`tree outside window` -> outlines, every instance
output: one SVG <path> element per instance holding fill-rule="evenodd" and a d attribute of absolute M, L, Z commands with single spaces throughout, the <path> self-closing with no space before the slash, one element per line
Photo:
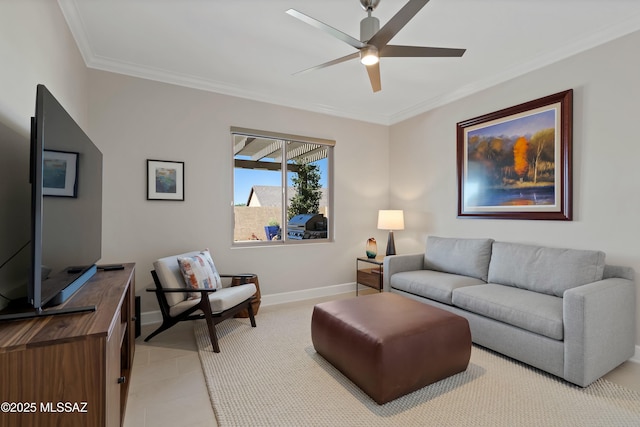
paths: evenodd
<path fill-rule="evenodd" d="M 301 214 L 319 214 L 319 208 L 322 195 L 320 180 L 321 177 L 318 165 L 309 163 L 305 164 L 296 161 L 298 167 L 296 172 L 291 179 L 295 192 L 294 196 L 291 199 L 288 209 L 288 219 Z"/>

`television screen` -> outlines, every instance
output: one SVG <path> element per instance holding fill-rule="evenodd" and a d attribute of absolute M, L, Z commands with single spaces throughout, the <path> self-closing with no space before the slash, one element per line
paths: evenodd
<path fill-rule="evenodd" d="M 36 310 L 42 306 L 59 304 L 82 284 L 77 281 L 86 281 L 95 270 L 95 263 L 101 256 L 102 212 L 102 153 L 44 85 L 37 85 L 36 114 L 33 125 L 32 146 L 32 271 L 29 289 L 29 300 Z"/>

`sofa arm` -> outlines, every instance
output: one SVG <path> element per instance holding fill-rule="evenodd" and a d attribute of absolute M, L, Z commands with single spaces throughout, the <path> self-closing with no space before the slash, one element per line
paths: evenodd
<path fill-rule="evenodd" d="M 610 278 L 567 290 L 563 296 L 563 312 L 565 349 L 564 376 L 566 380 L 585 387 L 634 355 L 636 316 L 636 290 L 634 281 L 618 278 Z"/>
<path fill-rule="evenodd" d="M 392 275 L 399 272 L 406 271 L 420 270 L 424 268 L 424 253 L 417 253 L 413 254 L 408 254 L 388 256 L 385 257 L 383 263 L 383 290 L 387 293 L 390 289 L 390 283 L 389 281 Z"/>

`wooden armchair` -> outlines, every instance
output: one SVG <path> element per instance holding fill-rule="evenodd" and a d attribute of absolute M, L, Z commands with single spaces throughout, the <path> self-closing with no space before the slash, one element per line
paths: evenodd
<path fill-rule="evenodd" d="M 256 285 L 245 281 L 255 275 L 250 274 L 220 275 L 216 272 L 217 279 L 223 278 L 240 278 L 240 286 L 224 286 L 215 288 L 194 287 L 187 287 L 178 259 L 182 260 L 197 256 L 205 252 L 190 252 L 183 254 L 162 258 L 154 262 L 154 268 L 151 272 L 156 288 L 147 288 L 147 292 L 155 292 L 163 318 L 162 325 L 144 339 L 145 342 L 181 321 L 190 320 L 205 319 L 207 324 L 214 353 L 220 352 L 215 325 L 233 316 L 244 309 L 248 310 L 251 326 L 257 327 L 251 303 L 256 292 Z M 211 260 L 211 266 L 215 269 Z"/>

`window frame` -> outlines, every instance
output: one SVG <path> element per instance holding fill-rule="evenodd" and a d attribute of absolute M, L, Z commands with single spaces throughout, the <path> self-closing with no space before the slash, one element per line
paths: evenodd
<path fill-rule="evenodd" d="M 257 247 L 291 245 L 318 243 L 334 243 L 334 179 L 333 175 L 334 167 L 334 148 L 337 141 L 327 139 L 291 134 L 245 128 L 233 126 L 230 129 L 232 153 L 231 188 L 231 209 L 232 216 L 231 239 L 232 247 Z M 235 211 L 235 164 L 235 136 L 241 136 L 249 138 L 271 139 L 321 145 L 328 147 L 327 162 L 327 216 L 328 220 L 327 229 L 327 238 L 317 239 L 288 239 L 288 221 L 286 221 L 288 206 L 288 188 L 287 163 L 288 159 L 286 149 L 280 148 L 284 151 L 281 162 L 281 185 L 283 189 L 281 199 L 282 212 L 280 220 L 283 238 L 280 240 L 236 241 L 234 236 L 236 216 Z"/>

